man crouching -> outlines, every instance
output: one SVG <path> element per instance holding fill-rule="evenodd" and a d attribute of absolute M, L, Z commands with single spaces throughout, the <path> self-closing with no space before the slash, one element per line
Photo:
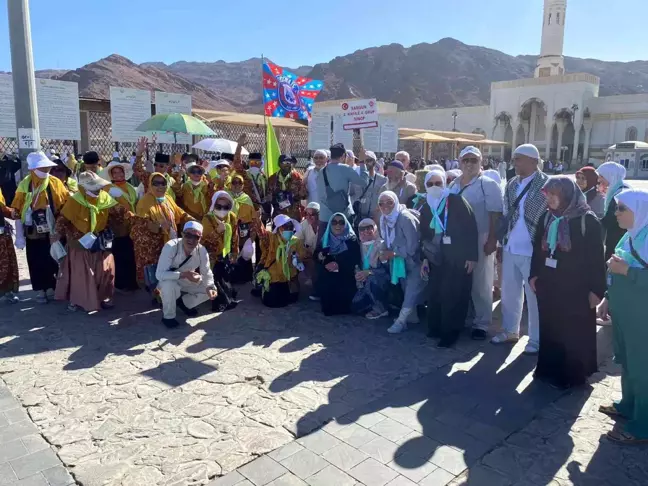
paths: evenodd
<path fill-rule="evenodd" d="M 217 293 L 207 251 L 200 243 L 204 227 L 199 223 L 194 221 L 188 221 L 183 228 L 182 238 L 172 239 L 164 245 L 157 265 L 156 274 L 163 310 L 163 324 L 171 329 L 180 325 L 176 319 L 176 308 L 180 308 L 188 317 L 195 317 L 198 313 L 196 307 L 207 300 L 215 300 Z"/>

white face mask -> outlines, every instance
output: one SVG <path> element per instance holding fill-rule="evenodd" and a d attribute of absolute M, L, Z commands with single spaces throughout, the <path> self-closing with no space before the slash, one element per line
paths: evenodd
<path fill-rule="evenodd" d="M 249 170 L 251 174 L 256 176 L 257 175 L 260 173 L 261 169 L 258 167 L 251 167 Z"/>
<path fill-rule="evenodd" d="M 215 210 L 214 213 L 218 218 L 223 219 L 226 217 L 229 211 L 225 210 Z"/>
<path fill-rule="evenodd" d="M 200 185 L 202 181 L 201 180 L 197 181 L 191 180 L 191 184 L 194 186 L 196 186 Z"/>
<path fill-rule="evenodd" d="M 38 177 L 43 179 L 48 178 L 49 174 L 48 172 L 44 172 L 37 169 L 36 169 L 33 171 Z"/>
<path fill-rule="evenodd" d="M 437 199 L 441 198 L 441 197 L 443 193 L 443 188 L 441 187 L 436 186 L 432 186 L 430 187 L 426 187 L 427 194 L 431 196 L 432 198 Z"/>

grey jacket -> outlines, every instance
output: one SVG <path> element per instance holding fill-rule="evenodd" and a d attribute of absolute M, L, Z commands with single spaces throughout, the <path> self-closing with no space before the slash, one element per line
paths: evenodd
<path fill-rule="evenodd" d="M 326 173 L 330 186 L 333 191 L 343 191 L 349 193 L 352 184 L 363 188 L 368 184 L 369 176 L 364 163 L 360 164 L 360 175 L 351 167 L 337 162 L 333 162 L 328 164 L 325 168 Z M 328 222 L 333 213 L 327 205 L 327 192 L 324 177 L 321 171 L 318 177 L 317 184 L 318 195 L 320 202 L 320 222 Z M 347 217 L 351 216 L 353 212 L 350 201 L 349 201 L 344 213 Z"/>

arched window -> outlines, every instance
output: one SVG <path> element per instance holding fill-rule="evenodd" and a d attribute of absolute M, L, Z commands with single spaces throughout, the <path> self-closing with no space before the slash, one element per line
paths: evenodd
<path fill-rule="evenodd" d="M 560 12 L 558 12 L 556 16 L 556 24 L 560 25 Z"/>
<path fill-rule="evenodd" d="M 626 131 L 626 141 L 636 141 L 638 137 L 638 133 L 636 128 L 634 127 L 629 127 Z"/>
<path fill-rule="evenodd" d="M 550 13 L 549 12 L 548 21 L 548 25 L 551 25 L 552 14 Z"/>

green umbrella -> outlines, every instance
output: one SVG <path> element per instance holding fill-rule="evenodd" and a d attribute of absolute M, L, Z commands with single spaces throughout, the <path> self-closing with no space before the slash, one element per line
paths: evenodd
<path fill-rule="evenodd" d="M 208 127 L 205 123 L 194 117 L 189 115 L 177 113 L 168 113 L 166 114 L 159 114 L 152 117 L 138 126 L 135 131 L 148 132 L 168 132 L 173 133 L 175 142 L 177 143 L 177 133 L 196 135 L 209 136 L 215 135 L 214 131 Z"/>

